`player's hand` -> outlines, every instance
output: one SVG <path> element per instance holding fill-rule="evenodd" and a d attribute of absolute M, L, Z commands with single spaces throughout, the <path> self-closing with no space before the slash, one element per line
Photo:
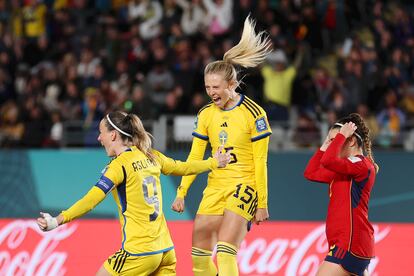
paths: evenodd
<path fill-rule="evenodd" d="M 262 222 L 268 220 L 269 216 L 268 209 L 266 208 L 258 208 L 256 211 L 255 218 L 254 216 L 253 222 L 258 225 Z"/>
<path fill-rule="evenodd" d="M 330 138 L 329 132 L 325 140 L 320 148 L 321 151 L 326 151 L 332 140 Z"/>
<path fill-rule="evenodd" d="M 220 146 L 214 155 L 214 157 L 218 162 L 218 168 L 222 168 L 226 167 L 226 166 L 231 160 L 231 158 L 230 151 L 225 152 L 224 150 L 224 146 Z"/>
<path fill-rule="evenodd" d="M 172 210 L 176 212 L 180 213 L 184 212 L 185 203 L 183 198 L 176 197 L 171 207 Z"/>
<path fill-rule="evenodd" d="M 52 217 L 49 213 L 46 213 L 40 212 L 40 216 L 41 217 L 37 218 L 37 223 L 39 227 L 42 231 L 49 231 L 55 229 L 59 225 L 58 221 L 56 217 Z"/>
<path fill-rule="evenodd" d="M 346 138 L 347 138 L 351 137 L 354 133 L 356 131 L 357 127 L 353 122 L 347 122 L 341 127 L 339 133 L 343 134 Z"/>

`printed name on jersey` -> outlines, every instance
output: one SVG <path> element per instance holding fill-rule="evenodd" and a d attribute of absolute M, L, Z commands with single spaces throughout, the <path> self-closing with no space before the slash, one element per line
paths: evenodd
<path fill-rule="evenodd" d="M 267 130 L 268 128 L 266 121 L 264 117 L 260 117 L 262 118 L 257 119 L 255 123 L 257 132 L 261 132 Z"/>
<path fill-rule="evenodd" d="M 359 157 L 355 156 L 349 156 L 351 157 L 347 157 L 349 158 L 347 159 L 353 163 L 359 162 L 363 160 Z"/>

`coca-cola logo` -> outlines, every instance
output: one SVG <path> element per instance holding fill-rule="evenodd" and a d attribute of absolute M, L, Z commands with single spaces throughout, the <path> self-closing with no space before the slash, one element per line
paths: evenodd
<path fill-rule="evenodd" d="M 71 275 L 92 275 L 96 272 L 96 268 L 120 245 L 117 239 L 99 238 L 90 239 L 91 235 L 100 231 L 104 227 L 109 232 L 115 232 L 120 228 L 117 220 L 105 221 L 96 221 L 82 220 L 61 226 L 51 232 L 42 232 L 34 220 L 0 220 L 0 275 L 12 276 Z M 328 248 L 325 236 L 325 225 L 316 223 L 286 223 L 282 222 L 265 224 L 248 235 L 241 245 L 238 255 L 240 275 L 279 275 L 294 276 L 315 275 L 320 264 L 326 255 Z M 376 258 L 371 260 L 369 269 L 371 276 L 386 275 L 411 275 L 409 274 L 390 274 L 389 271 L 395 271 L 394 263 L 390 263 L 389 259 L 393 257 L 386 253 L 394 248 L 395 240 L 409 244 L 413 226 L 408 227 L 399 225 L 382 224 L 374 226 L 376 243 L 383 241 L 377 248 L 379 249 Z M 191 261 L 187 252 L 192 243 L 183 247 L 182 242 L 176 241 L 176 250 L 178 262 L 177 269 L 185 266 L 185 270 L 177 275 L 191 275 Z M 170 224 L 173 236 L 185 234 L 191 235 L 192 227 L 191 223 Z M 397 258 L 404 264 L 409 255 L 402 252 Z M 82 247 L 87 242 L 88 246 Z"/>
<path fill-rule="evenodd" d="M 65 262 L 69 254 L 57 250 L 57 247 L 62 240 L 66 239 L 74 233 L 77 228 L 77 224 L 73 223 L 68 225 L 64 225 L 50 232 L 42 232 L 39 228 L 34 220 L 16 220 L 7 224 L 0 229 L 0 275 L 11 276 L 16 276 L 23 275 L 27 276 L 36 275 L 64 275 L 66 271 Z"/>
<path fill-rule="evenodd" d="M 320 225 L 311 231 L 302 239 L 276 238 L 269 241 L 263 238 L 257 238 L 249 242 L 243 240 L 238 253 L 238 260 L 240 273 L 248 275 L 264 274 L 294 276 L 315 275 L 319 266 L 326 255 L 328 247 L 325 234 L 325 225 Z M 388 227 L 381 229 L 376 225 L 374 225 L 375 233 L 375 242 L 377 243 L 384 239 L 389 233 L 392 228 Z M 371 260 L 369 270 L 371 276 L 377 275 L 375 269 L 379 261 L 378 257 Z"/>

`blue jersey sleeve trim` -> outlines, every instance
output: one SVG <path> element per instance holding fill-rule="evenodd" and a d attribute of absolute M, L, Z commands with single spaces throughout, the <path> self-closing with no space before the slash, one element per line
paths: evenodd
<path fill-rule="evenodd" d="M 170 247 L 156 251 L 140 253 L 136 254 L 131 253 L 125 250 L 123 246 L 123 250 L 127 253 L 132 256 L 144 256 L 153 255 L 169 251 L 175 248 L 174 247 L 173 245 L 172 247 Z"/>
<path fill-rule="evenodd" d="M 98 182 L 94 185 L 99 188 L 106 194 L 111 191 L 114 186 L 114 184 L 110 179 L 103 175 L 102 175 Z"/>
<path fill-rule="evenodd" d="M 209 138 L 210 137 L 199 134 L 195 132 L 194 132 L 191 134 L 195 137 L 199 138 L 203 140 L 206 140 L 206 142 Z"/>
<path fill-rule="evenodd" d="M 264 138 L 271 135 L 272 134 L 271 132 L 267 132 L 267 133 L 262 134 L 258 136 L 251 138 L 251 141 L 254 142 Z"/>

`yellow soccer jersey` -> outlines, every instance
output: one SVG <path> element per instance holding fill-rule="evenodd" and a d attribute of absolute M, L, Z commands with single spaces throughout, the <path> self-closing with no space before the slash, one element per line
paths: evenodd
<path fill-rule="evenodd" d="M 157 151 L 153 151 L 157 161 L 153 162 L 139 150 L 135 146 L 131 148 L 114 158 L 104 170 L 101 177 L 97 183 L 84 198 L 80 200 L 67 210 L 62 212 L 66 222 L 82 215 L 94 207 L 111 191 L 117 204 L 122 233 L 122 249 L 134 256 L 149 255 L 170 250 L 173 245 L 162 209 L 162 194 L 160 182 L 160 174 L 188 175 L 200 173 L 217 167 L 217 160 L 210 158 L 204 161 L 188 162 L 176 161 L 165 156 Z"/>
<path fill-rule="evenodd" d="M 220 145 L 224 145 L 226 151 L 231 150 L 232 160 L 225 168 L 217 169 L 210 172 L 208 178 L 208 186 L 222 187 L 226 185 L 238 183 L 257 183 L 257 170 L 254 159 L 259 155 L 263 156 L 263 163 L 267 163 L 267 143 L 265 147 L 255 148 L 253 144 L 260 140 L 268 137 L 272 133 L 265 113 L 263 109 L 246 96 L 242 95 L 238 104 L 230 110 L 223 110 L 212 103 L 207 105 L 199 111 L 195 124 L 195 128 L 193 132 L 193 136 L 210 142 L 213 154 L 218 149 Z M 186 191 L 194 178 L 188 177 L 184 177 L 180 187 L 183 191 L 178 190 L 178 197 L 185 197 Z M 267 201 L 267 175 L 265 175 L 261 181 L 265 184 L 258 187 L 259 199 L 262 192 L 262 201 Z M 263 202 L 259 208 L 266 207 L 268 202 Z M 200 155 L 195 159 L 200 159 Z M 254 152 L 257 151 L 266 151 L 264 152 Z"/>

